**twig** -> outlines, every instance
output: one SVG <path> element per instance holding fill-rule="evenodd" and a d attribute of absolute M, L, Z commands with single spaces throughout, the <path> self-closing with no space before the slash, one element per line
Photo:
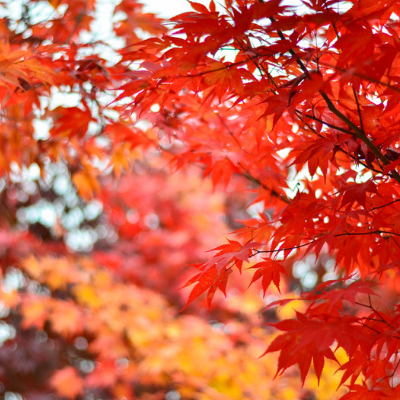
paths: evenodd
<path fill-rule="evenodd" d="M 359 114 L 360 127 L 362 132 L 366 132 L 364 130 L 362 118 L 361 111 L 357 95 L 355 90 L 353 86 L 352 88 L 353 92 L 357 106 L 358 116 Z"/>

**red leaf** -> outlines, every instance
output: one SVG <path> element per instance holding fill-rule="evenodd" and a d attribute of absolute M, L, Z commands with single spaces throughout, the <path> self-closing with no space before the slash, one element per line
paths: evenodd
<path fill-rule="evenodd" d="M 209 12 L 207 8 L 202 4 L 195 2 L 189 1 L 189 2 L 193 9 L 201 13 L 207 13 Z"/>
<path fill-rule="evenodd" d="M 372 193 L 378 193 L 376 185 L 372 180 L 366 181 L 368 182 L 357 184 L 349 185 L 343 189 L 344 194 L 341 206 L 342 207 L 348 204 L 348 207 L 352 206 L 356 202 L 365 208 L 366 206 L 367 192 Z"/>
<path fill-rule="evenodd" d="M 213 266 L 204 272 L 199 275 L 196 275 L 196 280 L 198 283 L 194 287 L 189 295 L 187 302 L 181 311 L 185 309 L 189 304 L 212 287 L 218 277 L 218 273 L 216 268 L 217 267 Z M 194 281 L 193 277 L 190 281 Z M 188 284 L 184 285 L 187 286 Z M 193 282 L 189 283 L 190 284 Z"/>
<path fill-rule="evenodd" d="M 265 296 L 267 290 L 272 281 L 280 293 L 280 273 L 286 274 L 286 271 L 282 263 L 266 258 L 263 259 L 266 261 L 258 263 L 250 268 L 257 268 L 257 270 L 254 274 L 249 286 L 256 281 L 262 278 L 262 282 L 263 294 Z"/>

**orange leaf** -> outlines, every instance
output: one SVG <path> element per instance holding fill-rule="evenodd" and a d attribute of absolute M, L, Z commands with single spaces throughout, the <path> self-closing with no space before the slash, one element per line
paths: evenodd
<path fill-rule="evenodd" d="M 82 380 L 79 376 L 75 368 L 68 366 L 63 369 L 56 372 L 52 377 L 50 381 L 51 386 L 54 388 L 59 396 L 68 398 L 69 399 L 73 399 L 79 395 L 83 394 L 83 384 Z"/>

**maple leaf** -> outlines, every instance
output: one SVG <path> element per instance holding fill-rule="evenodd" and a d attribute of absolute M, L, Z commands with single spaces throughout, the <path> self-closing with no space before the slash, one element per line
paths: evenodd
<path fill-rule="evenodd" d="M 87 199 L 91 199 L 96 192 L 99 191 L 100 186 L 97 179 L 96 172 L 93 168 L 88 165 L 87 164 L 85 170 L 78 172 L 74 174 L 72 179 L 77 188 L 79 193 L 83 198 Z"/>
<path fill-rule="evenodd" d="M 65 397 L 69 399 L 74 399 L 79 395 L 83 394 L 83 383 L 82 378 L 79 377 L 78 373 L 75 368 L 68 366 L 58 371 L 52 376 L 51 381 L 51 385 L 56 391 L 59 396 Z"/>
<path fill-rule="evenodd" d="M 301 298 L 308 300 L 325 301 L 328 306 L 328 312 L 331 312 L 333 308 L 343 309 L 342 301 L 348 301 L 352 306 L 356 306 L 356 297 L 363 294 L 372 295 L 377 295 L 371 288 L 374 284 L 371 282 L 361 281 L 357 281 L 343 288 L 334 288 L 333 285 L 338 284 L 337 280 L 334 281 L 328 281 L 316 287 L 312 292 L 303 294 Z"/>
<path fill-rule="evenodd" d="M 110 387 L 115 385 L 118 378 L 117 371 L 115 368 L 115 360 L 111 360 L 107 361 L 102 360 L 102 361 L 97 363 L 95 368 L 90 374 L 85 377 L 84 382 L 85 387 Z"/>
<path fill-rule="evenodd" d="M 343 189 L 343 197 L 341 207 L 348 205 L 348 209 L 356 202 L 362 206 L 362 207 L 366 208 L 367 192 L 377 194 L 378 192 L 375 183 L 371 181 L 368 181 L 364 183 L 349 185 Z"/>
<path fill-rule="evenodd" d="M 316 140 L 311 143 L 305 143 L 301 145 L 298 149 L 300 153 L 293 162 L 293 164 L 298 164 L 303 165 L 307 160 L 310 174 L 314 176 L 319 166 L 323 171 L 326 175 L 327 167 L 326 163 L 323 159 L 332 151 L 345 142 L 346 138 L 345 137 L 339 138 L 333 136 L 325 138 Z"/>
<path fill-rule="evenodd" d="M 54 122 L 51 132 L 55 137 L 59 136 L 64 137 L 72 137 L 75 135 L 84 135 L 87 131 L 89 124 L 93 119 L 89 111 L 87 110 L 81 110 L 80 108 L 76 107 L 65 108 L 61 107 L 57 107 L 57 108 L 48 113 L 49 118 L 51 116 Z"/>
<path fill-rule="evenodd" d="M 52 328 L 58 333 L 63 334 L 66 336 L 70 336 L 78 334 L 82 332 L 82 311 L 71 301 L 64 301 L 53 299 L 52 300 L 49 305 L 50 310 L 48 318 L 52 325 Z"/>
<path fill-rule="evenodd" d="M 346 400 L 364 400 L 362 399 L 371 400 L 378 400 L 384 398 L 390 398 L 384 391 L 380 390 L 371 390 L 367 387 L 363 385 L 353 385 L 352 390 L 348 393 L 341 397 L 341 399 Z"/>
<path fill-rule="evenodd" d="M 244 261 L 247 261 L 252 254 L 254 247 L 259 244 L 254 242 L 249 242 L 242 246 L 240 242 L 228 240 L 229 244 L 222 245 L 209 251 L 218 251 L 212 259 L 206 263 L 195 266 L 202 271 L 189 280 L 183 287 L 189 286 L 196 282 L 198 282 L 191 291 L 187 302 L 184 308 L 201 295 L 208 290 L 207 304 L 210 308 L 216 289 L 219 288 L 226 296 L 225 292 L 228 276 L 232 271 L 232 267 L 235 266 L 241 271 L 242 265 Z"/>
<path fill-rule="evenodd" d="M 200 296 L 207 291 L 207 300 L 208 308 L 211 308 L 212 301 L 214 296 L 217 289 L 220 289 L 222 293 L 226 296 L 226 288 L 228 277 L 232 270 L 230 269 L 224 269 L 218 273 L 216 266 L 211 266 L 213 267 L 207 269 L 207 270 L 196 275 L 187 282 L 183 287 L 186 287 L 195 283 L 196 284 L 190 293 L 186 304 L 182 310 L 184 309 L 192 302 Z"/>
<path fill-rule="evenodd" d="M 281 373 L 294 364 L 298 364 L 300 371 L 303 385 L 313 359 L 314 367 L 318 379 L 320 379 L 324 363 L 325 358 L 337 361 L 332 351 L 331 347 L 335 341 L 341 346 L 353 357 L 359 345 L 359 340 L 362 336 L 361 328 L 356 325 L 357 319 L 348 317 L 341 319 L 331 317 L 331 321 L 326 323 L 322 320 L 307 318 L 306 315 L 296 312 L 297 320 L 285 320 L 272 325 L 278 329 L 287 332 L 279 336 L 272 342 L 263 355 L 271 352 L 280 351 L 278 366 L 277 375 Z M 348 336 L 352 331 L 352 337 Z M 342 378 L 342 382 L 347 379 Z"/>
<path fill-rule="evenodd" d="M 193 301 L 212 287 L 218 277 L 218 273 L 216 267 L 213 266 L 204 272 L 200 273 L 196 275 L 187 282 L 183 287 L 188 286 L 196 282 L 198 282 L 191 291 L 185 306 L 181 311 L 189 305 Z"/>
<path fill-rule="evenodd" d="M 115 151 L 110 161 L 109 165 L 113 167 L 113 171 L 117 179 L 120 177 L 122 172 L 124 171 L 128 171 L 130 167 L 129 156 L 129 145 L 124 144 L 126 145 L 120 145 Z"/>
<path fill-rule="evenodd" d="M 23 329 L 27 329 L 33 327 L 40 329 L 43 329 L 45 323 L 48 315 L 48 311 L 46 307 L 46 303 L 43 298 L 26 297 L 23 301 L 21 308 L 21 314 L 23 318 L 21 325 Z"/>
<path fill-rule="evenodd" d="M 226 189 L 231 180 L 232 174 L 238 170 L 229 159 L 225 158 L 216 162 L 212 165 L 209 165 L 204 171 L 204 178 L 210 174 L 214 186 L 215 188 L 220 181 Z"/>
<path fill-rule="evenodd" d="M 344 374 L 342 376 L 340 383 L 342 385 L 351 377 L 350 385 L 353 386 L 356 381 L 358 377 L 363 371 L 368 359 L 367 355 L 362 352 L 358 351 L 352 356 L 350 360 L 342 365 L 338 370 L 344 370 Z"/>
<path fill-rule="evenodd" d="M 278 261 L 275 261 L 268 258 L 263 258 L 265 261 L 257 263 L 250 268 L 258 269 L 254 274 L 249 286 L 258 280 L 262 278 L 262 282 L 263 294 L 265 296 L 267 290 L 272 281 L 280 293 L 280 273 L 287 274 L 283 264 Z"/>

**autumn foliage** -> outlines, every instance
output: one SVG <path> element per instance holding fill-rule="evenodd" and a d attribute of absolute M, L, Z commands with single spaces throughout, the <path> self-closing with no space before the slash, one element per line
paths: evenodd
<path fill-rule="evenodd" d="M 0 389 L 6 399 L 208 399 L 400 399 L 400 309 L 399 302 L 400 280 L 400 2 L 393 0 L 299 0 L 296 4 L 277 0 L 226 0 L 220 4 L 189 2 L 191 10 L 165 21 L 145 11 L 137 0 L 104 3 L 96 0 L 28 0 L 0 3 L 0 278 Z"/>

